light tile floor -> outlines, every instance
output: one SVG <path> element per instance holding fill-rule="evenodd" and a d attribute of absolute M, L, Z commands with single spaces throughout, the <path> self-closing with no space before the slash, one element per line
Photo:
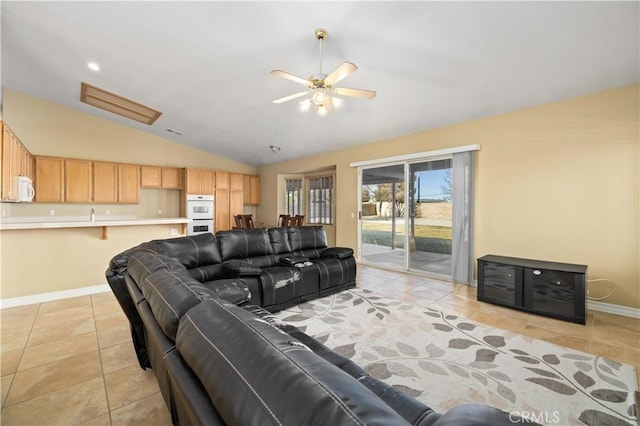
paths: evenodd
<path fill-rule="evenodd" d="M 152 372 L 140 368 L 135 357 L 126 319 L 111 292 L 1 310 L 1 353 L 2 425 L 170 425 L 171 420 Z M 477 301 L 475 289 L 443 281 L 359 265 L 357 285 L 414 304 L 428 306 L 465 317 L 490 326 L 506 329 L 587 352 L 608 357 L 640 368 L 640 320 L 599 312 L 589 312 L 587 326 L 560 321 L 507 309 Z"/>

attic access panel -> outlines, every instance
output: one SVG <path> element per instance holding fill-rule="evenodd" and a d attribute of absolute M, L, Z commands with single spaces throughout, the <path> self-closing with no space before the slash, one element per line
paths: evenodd
<path fill-rule="evenodd" d="M 100 88 L 81 82 L 81 90 L 80 101 L 95 107 L 148 125 L 152 124 L 159 118 L 162 113 L 151 108 Z"/>

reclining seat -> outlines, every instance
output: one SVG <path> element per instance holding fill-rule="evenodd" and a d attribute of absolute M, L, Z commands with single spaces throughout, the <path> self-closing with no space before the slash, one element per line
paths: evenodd
<path fill-rule="evenodd" d="M 256 304 L 260 297 L 257 280 L 253 279 L 243 279 L 234 274 L 230 274 L 223 266 L 215 235 L 208 233 L 199 235 L 158 240 L 153 240 L 154 245 L 159 253 L 175 259 L 186 268 L 190 276 L 210 289 L 219 297 L 238 305 L 252 300 Z M 246 298 L 245 288 L 249 288 L 250 296 Z"/>
<path fill-rule="evenodd" d="M 352 249 L 341 247 L 328 248 L 324 226 L 305 226 L 303 227 L 292 227 L 286 228 L 291 249 L 294 256 L 308 259 L 313 265 L 305 267 L 317 270 L 319 277 L 319 296 L 325 296 L 348 288 L 355 287 L 356 271 L 356 264 Z"/>
<path fill-rule="evenodd" d="M 224 266 L 228 271 L 244 278 L 252 276 L 259 280 L 261 292 L 261 304 L 252 299 L 252 304 L 258 304 L 271 311 L 279 310 L 299 303 L 300 299 L 302 281 L 302 274 L 299 268 L 279 264 L 279 254 L 274 253 L 268 230 L 263 228 L 255 228 L 253 229 L 241 229 L 225 231 L 221 231 L 216 234 Z M 284 250 L 281 246 L 277 251 Z"/>

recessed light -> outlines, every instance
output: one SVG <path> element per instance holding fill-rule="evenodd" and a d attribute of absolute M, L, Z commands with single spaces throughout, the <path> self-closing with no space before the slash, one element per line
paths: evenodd
<path fill-rule="evenodd" d="M 95 71 L 100 71 L 100 67 L 98 63 L 94 62 L 88 62 L 87 65 L 90 70 Z"/>

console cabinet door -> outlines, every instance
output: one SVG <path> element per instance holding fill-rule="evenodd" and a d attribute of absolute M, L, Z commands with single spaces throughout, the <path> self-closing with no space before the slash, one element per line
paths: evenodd
<path fill-rule="evenodd" d="M 118 203 L 139 203 L 139 184 L 140 178 L 139 176 L 140 170 L 139 166 L 130 164 L 118 164 Z"/>
<path fill-rule="evenodd" d="M 42 202 L 59 203 L 64 202 L 64 159 L 52 157 L 45 157 L 35 156 L 35 202 Z"/>
<path fill-rule="evenodd" d="M 92 162 L 87 160 L 64 159 L 64 179 L 65 183 L 64 198 L 67 203 L 89 203 L 93 201 L 93 190 L 92 167 Z"/>
<path fill-rule="evenodd" d="M 117 163 L 101 162 L 94 162 L 93 174 L 94 190 L 94 197 L 93 201 L 97 203 L 118 203 L 118 167 Z"/>

